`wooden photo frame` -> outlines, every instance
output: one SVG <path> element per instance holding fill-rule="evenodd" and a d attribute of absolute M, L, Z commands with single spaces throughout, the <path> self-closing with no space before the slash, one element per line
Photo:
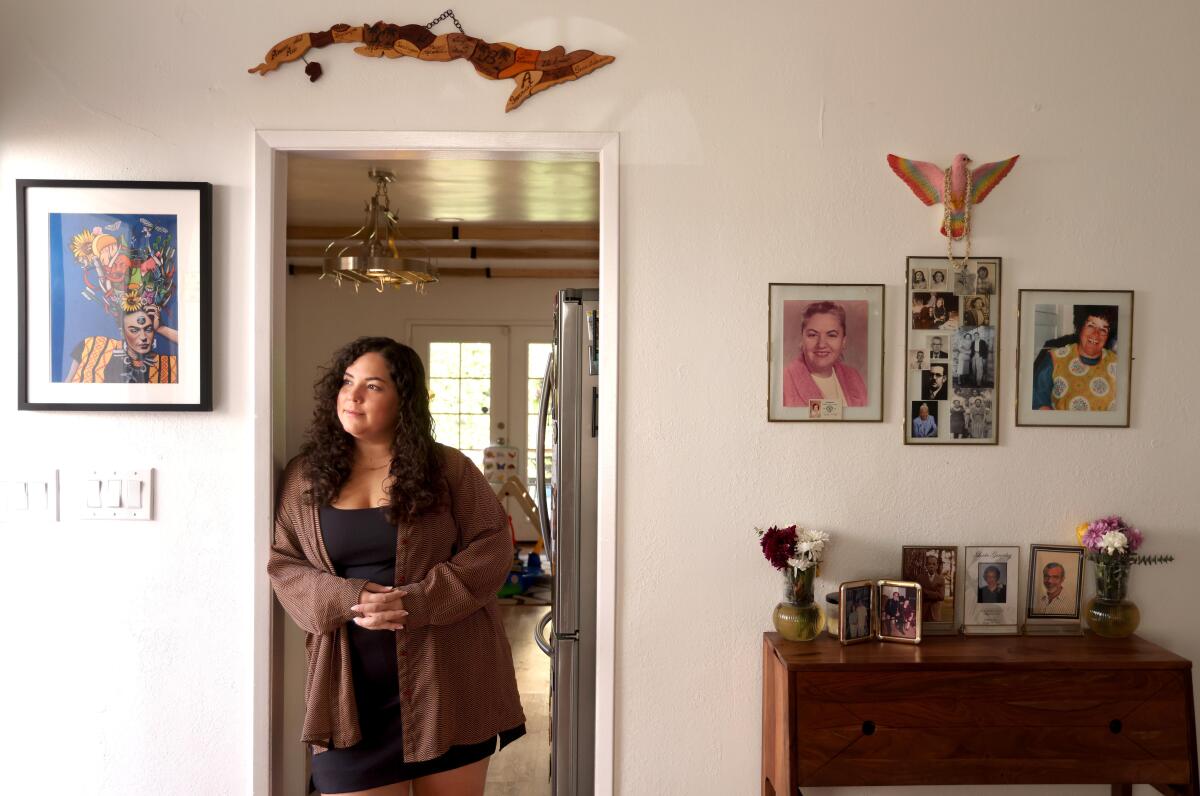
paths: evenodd
<path fill-rule="evenodd" d="M 963 267 L 951 267 L 945 257 L 907 257 L 905 289 L 907 304 L 905 347 L 907 363 L 905 367 L 904 444 L 998 444 L 999 351 L 1001 306 L 1001 258 L 971 257 Z"/>
<path fill-rule="evenodd" d="M 922 634 L 927 635 L 953 634 L 957 628 L 956 620 L 958 597 L 958 547 L 950 545 L 935 545 L 902 546 L 901 557 L 901 579 L 919 583 L 922 590 Z"/>
<path fill-rule="evenodd" d="M 206 183 L 50 180 L 17 180 L 18 292 L 18 409 L 28 410 L 212 411 L 211 281 L 212 185 Z"/>
<path fill-rule="evenodd" d="M 968 635 L 1017 635 L 1020 631 L 1020 548 L 1015 546 L 966 546 L 963 552 L 963 583 L 964 609 L 962 632 Z"/>
<path fill-rule="evenodd" d="M 914 581 L 892 580 L 877 580 L 879 610 L 876 615 L 877 627 L 876 636 L 879 640 L 902 643 L 919 644 L 922 637 L 922 590 L 920 584 Z"/>
<path fill-rule="evenodd" d="M 842 645 L 848 645 L 875 640 L 877 631 L 878 598 L 877 583 L 868 579 L 842 583 L 839 587 L 839 639 Z"/>
<path fill-rule="evenodd" d="M 1133 290 L 1061 290 L 1023 289 L 1019 291 L 1016 422 L 1017 426 L 1130 427 L 1134 294 Z"/>
<path fill-rule="evenodd" d="M 1030 548 L 1026 624 L 1027 631 L 1031 629 L 1060 627 L 1081 632 L 1080 621 L 1082 586 L 1084 575 L 1084 547 L 1073 546 L 1032 544 Z"/>
<path fill-rule="evenodd" d="M 879 422 L 883 420 L 884 304 L 884 284 L 813 284 L 769 283 L 768 398 L 768 421 L 858 421 Z"/>

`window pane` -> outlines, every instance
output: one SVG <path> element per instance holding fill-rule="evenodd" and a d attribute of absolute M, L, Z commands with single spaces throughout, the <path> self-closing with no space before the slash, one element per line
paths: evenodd
<path fill-rule="evenodd" d="M 491 344 L 484 342 L 462 343 L 461 376 L 469 378 L 491 378 Z"/>
<path fill-rule="evenodd" d="M 462 453 L 470 459 L 482 473 L 483 468 L 483 450 L 467 450 L 461 450 Z"/>
<path fill-rule="evenodd" d="M 530 343 L 528 346 L 528 365 L 527 376 L 541 378 L 545 375 L 546 364 L 552 347 L 550 343 Z"/>
<path fill-rule="evenodd" d="M 458 416 L 454 414 L 433 414 L 435 440 L 442 444 L 457 448 L 459 444 L 459 437 Z"/>
<path fill-rule="evenodd" d="M 429 360 L 430 364 L 429 378 L 453 377 L 458 375 L 459 365 L 459 355 L 460 343 L 434 342 L 430 344 Z"/>
<path fill-rule="evenodd" d="M 431 402 L 430 407 L 432 413 L 455 413 L 459 411 L 459 383 L 457 379 L 449 378 L 430 379 Z"/>
<path fill-rule="evenodd" d="M 459 411 L 464 414 L 487 414 L 490 410 L 490 379 L 473 379 L 463 378 L 461 384 Z"/>
<path fill-rule="evenodd" d="M 481 450 L 490 444 L 490 417 L 486 415 L 460 415 L 459 420 L 460 435 L 459 439 L 461 447 L 464 451 L 468 449 L 477 449 Z"/>

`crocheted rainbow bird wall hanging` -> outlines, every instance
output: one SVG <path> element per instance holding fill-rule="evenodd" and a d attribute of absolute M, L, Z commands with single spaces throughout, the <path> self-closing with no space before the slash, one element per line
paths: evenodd
<path fill-rule="evenodd" d="M 941 233 L 953 240 L 961 239 L 969 234 L 971 206 L 980 204 L 1014 167 L 1019 155 L 1001 161 L 986 163 L 974 169 L 968 167 L 972 159 L 961 153 L 954 156 L 951 167 L 944 169 L 932 163 L 913 160 L 889 154 L 887 160 L 892 169 L 927 207 L 941 202 L 945 208 Z"/>

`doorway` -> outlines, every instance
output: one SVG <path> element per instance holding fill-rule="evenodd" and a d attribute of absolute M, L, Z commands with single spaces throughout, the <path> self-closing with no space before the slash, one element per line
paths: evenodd
<path fill-rule="evenodd" d="M 296 409 L 286 396 L 293 391 L 288 371 L 300 368 L 295 336 L 289 333 L 288 303 L 296 298 L 288 274 L 288 224 L 285 208 L 289 157 L 359 161 L 365 173 L 367 162 L 390 157 L 413 161 L 535 158 L 540 153 L 574 154 L 592 158 L 599 168 L 599 284 L 608 322 L 601 328 L 601 347 L 616 353 L 617 310 L 616 183 L 617 143 L 616 134 L 494 134 L 258 132 L 256 136 L 256 261 L 271 266 L 254 270 L 256 329 L 269 332 L 271 345 L 255 348 L 256 414 L 272 421 L 257 428 L 255 443 L 256 550 L 255 675 L 255 793 L 283 793 L 295 762 L 284 752 L 302 746 L 285 731 L 287 697 L 297 686 L 288 680 L 280 651 L 285 647 L 285 617 L 275 610 L 264 570 L 269 545 L 274 476 L 296 446 Z M 489 370 L 496 372 L 484 413 L 463 404 L 443 405 L 446 428 L 452 419 L 462 447 L 462 429 L 485 429 L 491 441 L 516 442 L 528 438 L 528 414 L 517 411 L 527 405 L 528 379 L 514 365 L 523 360 L 527 370 L 548 329 L 497 313 L 487 317 L 447 314 L 408 323 L 405 330 L 396 329 L 389 335 L 416 345 L 484 342 L 473 327 L 487 327 Z M 598 559 L 596 793 L 612 792 L 613 643 L 615 603 L 615 551 L 616 355 L 603 360 L 600 446 Z M 458 395 L 475 396 L 472 376 L 459 372 Z M 536 479 L 526 462 L 522 474 Z M 503 348 L 503 362 L 493 354 Z"/>

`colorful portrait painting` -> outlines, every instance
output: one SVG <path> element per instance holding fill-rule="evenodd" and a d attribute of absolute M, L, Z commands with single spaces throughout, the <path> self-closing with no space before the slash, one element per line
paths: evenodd
<path fill-rule="evenodd" d="M 18 408 L 22 410 L 91 411 L 212 411 L 212 185 L 205 182 L 175 182 L 17 179 Z"/>
<path fill-rule="evenodd" d="M 51 380 L 62 383 L 177 383 L 178 377 L 177 297 L 175 292 L 177 217 L 162 215 L 116 215 L 72 213 L 49 213 L 50 284 Z"/>

